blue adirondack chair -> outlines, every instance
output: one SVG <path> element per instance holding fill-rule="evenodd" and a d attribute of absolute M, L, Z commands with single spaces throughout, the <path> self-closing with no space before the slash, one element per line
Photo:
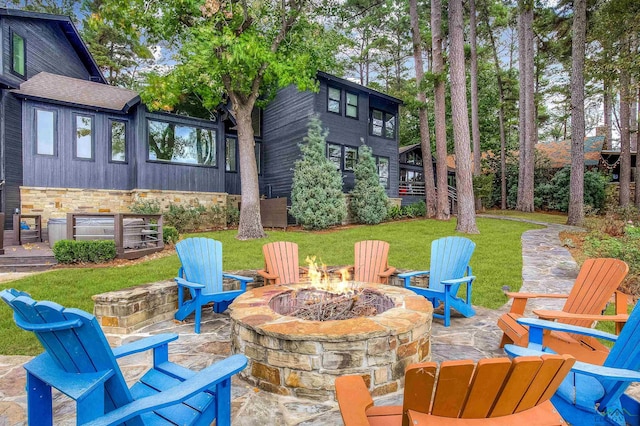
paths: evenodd
<path fill-rule="evenodd" d="M 231 424 L 231 376 L 245 368 L 248 360 L 244 355 L 233 355 L 197 373 L 168 361 L 168 343 L 178 338 L 177 334 L 159 334 L 111 350 L 95 316 L 78 309 L 67 309 L 53 302 L 46 301 L 36 302 L 26 293 L 11 289 L 0 291 L 0 297 L 13 309 L 16 324 L 23 329 L 34 332 L 46 351 L 24 365 L 27 372 L 28 425 L 53 425 L 53 417 L 51 387 L 57 389 L 76 401 L 78 425 L 169 425 L 210 425 L 215 418 L 217 426 Z M 116 360 L 121 357 L 145 351 L 153 348 L 153 366 L 132 388 L 128 387 Z"/>
<path fill-rule="evenodd" d="M 464 237 L 446 237 L 432 241 L 431 248 L 430 270 L 399 274 L 398 277 L 404 279 L 404 286 L 418 294 L 423 296 L 431 301 L 434 307 L 438 307 L 441 301 L 444 305 L 444 314 L 432 314 L 435 317 L 444 319 L 444 326 L 448 327 L 450 323 L 450 309 L 454 309 L 466 317 L 474 316 L 475 312 L 471 305 L 472 283 L 474 279 L 469 262 L 475 248 L 475 243 Z M 422 275 L 429 275 L 429 287 L 425 288 L 411 285 L 411 278 Z M 466 298 L 458 298 L 458 289 L 462 283 L 466 284 Z"/>
<path fill-rule="evenodd" d="M 637 304 L 618 336 L 590 328 L 531 318 L 520 318 L 519 322 L 529 327 L 529 344 L 527 348 L 514 345 L 505 345 L 505 352 L 510 356 L 537 355 L 550 350 L 542 346 L 543 330 L 554 330 L 590 336 L 615 342 L 602 366 L 580 362 L 574 364 L 572 371 L 562 383 L 551 400 L 553 404 L 565 420 L 574 425 L 640 425 L 640 403 L 624 393 L 630 383 L 640 381 L 640 304 Z"/>
<path fill-rule="evenodd" d="M 175 279 L 178 286 L 178 309 L 174 318 L 182 322 L 190 314 L 195 313 L 195 332 L 200 334 L 201 312 L 202 306 L 212 302 L 214 311 L 219 313 L 224 312 L 232 301 L 246 290 L 246 282 L 252 282 L 253 278 L 223 273 L 222 266 L 222 243 L 212 239 L 198 237 L 185 239 L 176 244 L 176 250 L 182 266 L 178 271 L 178 275 Z M 223 291 L 223 278 L 230 278 L 240 281 L 240 290 Z M 191 298 L 186 300 L 184 289 L 189 290 Z"/>

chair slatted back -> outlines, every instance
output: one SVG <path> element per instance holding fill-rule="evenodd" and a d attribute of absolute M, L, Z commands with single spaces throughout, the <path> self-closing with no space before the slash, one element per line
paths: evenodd
<path fill-rule="evenodd" d="M 106 371 L 113 371 L 114 375 L 105 382 L 105 408 L 107 412 L 131 402 L 132 398 L 123 376 L 103 332 L 94 316 L 79 309 L 65 308 L 53 302 L 47 301 L 37 302 L 24 293 L 12 289 L 1 291 L 0 296 L 14 311 L 14 317 L 17 325 L 26 330 L 33 331 L 49 356 L 62 371 L 73 373 L 90 373 Z M 126 424 L 138 424 L 139 418 Z"/>
<path fill-rule="evenodd" d="M 622 282 L 628 273 L 628 265 L 624 262 L 618 259 L 608 258 L 592 258 L 585 261 L 581 268 L 570 293 L 562 310 L 569 313 L 592 314 L 600 314 L 604 310 L 612 295 Z M 585 327 L 590 327 L 594 321 L 584 320 L 560 320 L 560 322 Z"/>
<path fill-rule="evenodd" d="M 386 284 L 386 280 L 381 278 L 379 274 L 388 269 L 388 264 L 389 244 L 385 241 L 371 240 L 356 242 L 355 247 L 354 280 L 356 281 Z"/>
<path fill-rule="evenodd" d="M 274 284 L 288 284 L 300 282 L 300 275 L 298 255 L 298 244 L 291 242 L 274 242 L 263 245 L 263 252 L 265 263 L 265 269 L 268 273 L 277 275 Z"/>
<path fill-rule="evenodd" d="M 603 365 L 606 367 L 621 368 L 640 372 L 640 303 L 637 303 L 622 330 L 615 343 L 611 349 Z M 616 385 L 616 381 L 612 380 L 609 384 L 605 384 L 608 393 L 613 385 Z"/>
<path fill-rule="evenodd" d="M 208 238 L 196 237 L 198 238 L 188 238 L 177 243 L 176 250 L 181 263 L 185 279 L 191 282 L 206 285 L 201 294 L 206 295 L 223 292 L 222 265 L 222 246 L 221 242 Z"/>
<path fill-rule="evenodd" d="M 550 399 L 576 360 L 568 355 L 544 355 L 542 356 L 519 357 L 513 360 L 505 358 L 482 359 L 476 365 L 472 360 L 444 361 L 436 375 L 437 364 L 433 362 L 412 365 L 406 370 L 403 411 L 412 410 L 443 417 L 472 419 L 498 417 L 514 414 L 534 407 Z"/>
<path fill-rule="evenodd" d="M 475 247 L 475 243 L 467 238 L 461 237 L 445 237 L 433 241 L 431 245 L 429 284 L 429 288 L 440 291 L 444 291 L 444 286 L 440 283 L 444 280 L 461 278 L 466 275 L 468 266 Z M 451 287 L 451 294 L 456 295 L 458 290 L 458 284 Z"/>

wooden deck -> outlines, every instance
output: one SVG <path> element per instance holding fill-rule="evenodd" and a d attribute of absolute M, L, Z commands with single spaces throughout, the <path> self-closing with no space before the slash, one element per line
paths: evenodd
<path fill-rule="evenodd" d="M 42 243 L 29 243 L 22 245 L 13 245 L 4 247 L 4 254 L 0 256 L 0 272 L 27 272 L 47 270 L 58 264 L 47 242 Z"/>

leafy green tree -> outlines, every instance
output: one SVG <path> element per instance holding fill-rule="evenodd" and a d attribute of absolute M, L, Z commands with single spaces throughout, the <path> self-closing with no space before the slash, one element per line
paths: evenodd
<path fill-rule="evenodd" d="M 322 122 L 316 117 L 312 117 L 308 125 L 308 133 L 300 147 L 302 158 L 295 163 L 291 195 L 291 214 L 305 229 L 325 229 L 333 225 L 340 224 L 347 214 L 345 200 L 342 190 L 342 179 L 340 173 L 332 162 L 326 156 L 326 138 L 328 132 L 322 130 Z"/>
<path fill-rule="evenodd" d="M 332 71 L 338 39 L 323 23 L 321 14 L 327 11 L 306 0 L 269 0 L 257 2 L 206 0 L 170 0 L 162 1 L 132 0 L 128 2 L 117 0 L 105 0 L 100 9 L 105 13 L 120 13 L 133 18 L 132 27 L 135 31 L 143 30 L 144 39 L 172 51 L 175 64 L 166 74 L 158 72 L 149 75 L 141 97 L 150 108 L 169 110 L 183 100 L 185 94 L 193 94 L 208 108 L 213 109 L 222 103 L 230 103 L 231 113 L 235 119 L 238 137 L 242 201 L 237 239 L 261 238 L 265 236 L 260 217 L 258 175 L 255 156 L 255 144 L 251 115 L 254 106 L 264 106 L 280 88 L 294 84 L 301 90 L 317 90 L 317 69 Z"/>
<path fill-rule="evenodd" d="M 388 198 L 386 193 L 380 182 L 376 167 L 375 160 L 372 155 L 371 148 L 363 144 L 358 150 L 358 161 L 354 170 L 355 180 L 354 188 L 351 192 L 350 207 L 352 216 L 358 223 L 369 224 L 377 224 L 383 221 L 387 215 Z"/>

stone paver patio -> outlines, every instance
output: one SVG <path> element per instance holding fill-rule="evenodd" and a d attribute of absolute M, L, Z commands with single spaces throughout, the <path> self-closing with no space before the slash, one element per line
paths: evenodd
<path fill-rule="evenodd" d="M 275 395 L 253 387 L 234 376 L 232 391 L 233 424 L 238 426 L 269 425 L 341 425 L 342 421 L 336 403 L 332 401 L 316 401 Z M 229 355 L 231 351 L 229 315 L 209 313 L 203 315 L 202 334 L 194 334 L 192 323 L 162 322 L 125 336 L 117 335 L 108 336 L 112 345 L 116 346 L 142 337 L 161 332 L 174 332 L 180 334 L 180 339 L 170 345 L 170 359 L 185 366 L 198 370 Z M 522 235 L 523 251 L 523 286 L 521 291 L 567 293 L 577 275 L 577 266 L 568 251 L 561 246 L 557 233 L 569 227 L 558 225 L 550 225 L 544 229 L 527 231 Z M 432 359 L 438 362 L 449 359 L 477 359 L 504 355 L 498 347 L 501 333 L 496 324 L 498 316 L 509 309 L 508 304 L 497 310 L 476 307 L 477 315 L 471 319 L 452 315 L 452 325 L 448 328 L 443 327 L 441 320 L 434 319 L 432 329 Z M 21 356 L 0 356 L 0 426 L 25 424 L 26 397 L 24 392 L 25 375 L 21 365 L 32 358 Z M 128 382 L 132 382 L 146 370 L 151 361 L 150 354 L 139 354 L 122 360 L 121 365 Z M 65 396 L 57 394 L 55 398 L 56 425 L 75 425 L 74 407 Z M 392 405 L 401 403 L 401 391 L 376 399 L 376 405 Z M 532 300 L 531 308 L 560 308 L 563 301 Z"/>

